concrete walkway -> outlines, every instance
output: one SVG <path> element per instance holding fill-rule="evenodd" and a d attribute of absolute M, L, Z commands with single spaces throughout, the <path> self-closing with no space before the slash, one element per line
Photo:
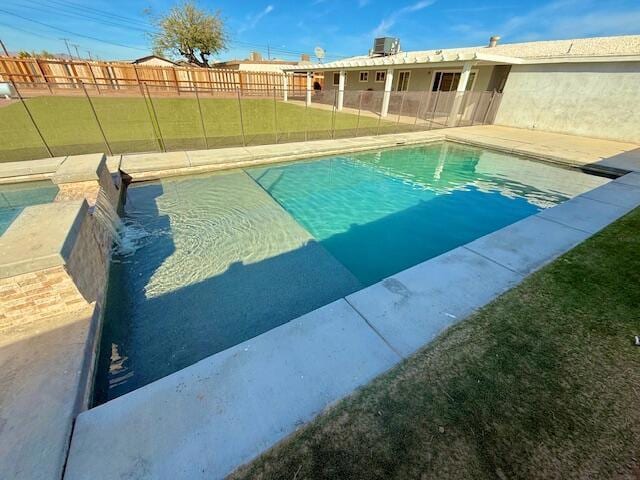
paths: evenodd
<path fill-rule="evenodd" d="M 409 269 L 286 324 L 83 414 L 77 418 L 65 479 L 72 480 L 90 478 L 219 479 L 273 445 L 333 403 L 380 374 L 433 339 L 439 333 L 514 286 L 530 274 L 640 204 L 640 173 L 631 173 L 580 196 Z"/>
<path fill-rule="evenodd" d="M 91 215 L 89 205 L 83 197 L 96 191 L 94 184 L 110 192 L 108 181 L 100 185 L 98 172 L 104 173 L 104 155 L 96 154 L 76 158 L 65 166 L 60 158 L 31 162 L 10 171 L 20 176 L 33 174 L 37 176 L 48 170 L 51 177 L 56 171 L 57 195 L 53 202 L 26 206 L 0 237 L 0 479 L 59 479 L 62 475 L 67 457 L 73 424 L 78 412 L 87 408 L 101 300 L 107 276 L 109 235 Z M 59 200 L 60 189 L 66 188 L 75 195 L 75 199 Z"/>
<path fill-rule="evenodd" d="M 493 125 L 478 125 L 480 126 L 464 127 L 444 130 L 447 140 L 490 148 L 505 152 L 518 154 L 578 167 L 588 167 L 594 170 L 626 172 L 631 171 L 640 171 L 640 145 L 615 141 L 570 135 Z"/>

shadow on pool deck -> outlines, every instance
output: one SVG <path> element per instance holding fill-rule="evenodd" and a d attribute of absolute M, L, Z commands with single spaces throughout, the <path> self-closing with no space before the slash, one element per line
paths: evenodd
<path fill-rule="evenodd" d="M 172 235 L 164 234 L 154 239 L 154 250 L 163 254 L 144 257 L 144 263 L 133 279 L 126 263 L 112 263 L 108 299 L 95 386 L 94 401 L 99 404 L 133 390 L 188 366 L 202 359 L 262 333 L 360 289 L 363 285 L 317 242 L 311 240 L 299 248 L 253 263 L 233 262 L 223 273 L 140 301 L 131 285 L 147 285 L 156 271 L 175 250 Z M 158 214 L 157 209 L 153 227 L 170 232 L 169 216 Z M 162 184 L 147 185 L 147 193 L 156 198 L 163 194 Z"/>
<path fill-rule="evenodd" d="M 460 196 L 472 196 L 477 192 L 460 190 L 447 195 L 441 195 L 367 224 L 350 226 L 349 230 L 320 242 L 311 239 L 301 247 L 252 263 L 233 262 L 223 273 L 141 301 L 129 295 L 135 291 L 130 282 L 147 285 L 154 273 L 175 250 L 171 234 L 159 236 L 153 248 L 163 252 L 162 256 L 145 257 L 144 268 L 136 278 L 129 279 L 126 264 L 114 263 L 112 272 L 95 395 L 96 404 L 103 403 L 195 363 L 200 360 L 258 335 L 340 298 L 344 297 L 384 277 L 438 255 L 451 248 L 440 238 L 450 232 L 436 231 L 425 241 L 425 229 L 435 218 L 444 220 Z M 465 233 L 454 236 L 456 247 L 538 211 L 522 199 L 511 199 L 495 193 L 489 196 L 490 207 L 481 223 L 473 214 L 460 219 L 454 230 Z M 159 215 L 153 220 L 164 228 L 170 228 L 168 216 Z M 361 254 L 350 263 L 345 254 L 359 248 Z M 163 194 L 162 184 L 152 184 L 154 197 Z M 366 266 L 370 259 L 382 260 L 377 270 Z M 366 241 L 374 238 L 381 239 L 377 242 Z M 357 272 L 360 281 L 350 271 Z M 519 207 L 511 210 L 509 204 Z"/>

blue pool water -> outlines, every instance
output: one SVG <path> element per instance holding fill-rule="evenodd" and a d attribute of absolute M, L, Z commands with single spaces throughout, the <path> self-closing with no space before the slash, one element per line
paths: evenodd
<path fill-rule="evenodd" d="M 113 258 L 95 390 L 95 403 L 107 401 L 266 331 L 343 296 L 604 183 L 606 179 L 494 152 L 444 143 L 435 145 L 350 155 L 206 175 L 176 178 L 129 187 L 125 212 L 126 234 L 137 248 L 121 252 Z"/>
<path fill-rule="evenodd" d="M 49 203 L 53 201 L 58 192 L 58 187 L 49 181 L 37 181 L 4 185 L 0 185 L 0 236 L 5 232 L 25 207 L 38 204 Z"/>
<path fill-rule="evenodd" d="M 447 146 L 445 151 L 438 147 L 395 150 L 361 155 L 249 170 L 249 174 L 328 250 L 364 284 L 368 285 L 537 212 L 546 206 L 565 200 L 572 193 L 551 187 L 521 183 L 525 180 L 516 176 L 516 165 L 524 161 L 511 158 L 515 164 L 507 176 L 491 170 L 491 165 L 486 172 L 478 170 L 479 158 L 466 148 Z M 551 168 L 535 164 L 542 171 Z"/>

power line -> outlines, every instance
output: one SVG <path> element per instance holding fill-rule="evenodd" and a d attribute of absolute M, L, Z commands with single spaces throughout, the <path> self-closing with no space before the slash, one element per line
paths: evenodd
<path fill-rule="evenodd" d="M 104 10 L 98 9 L 96 8 L 78 4 L 73 2 L 62 0 L 49 0 L 50 3 L 54 3 L 60 5 L 66 6 L 69 8 L 78 9 L 82 10 L 99 15 L 110 17 L 114 19 L 119 19 L 123 21 L 134 23 L 144 23 L 150 26 L 152 26 L 149 22 L 143 21 L 130 17 L 117 14 Z"/>
<path fill-rule="evenodd" d="M 104 25 L 130 30 L 135 30 L 144 33 L 151 33 L 152 30 L 141 28 L 137 25 L 137 22 L 125 23 L 121 21 L 106 20 L 94 14 L 89 14 L 75 11 L 63 5 L 53 7 L 48 3 L 33 0 L 31 3 L 37 5 L 40 12 L 43 12 L 58 16 L 66 16 L 71 18 L 75 18 L 83 20 L 90 20 L 93 22 L 98 22 Z M 31 6 L 23 5 L 13 5 L 14 8 L 20 8 L 30 10 L 34 7 Z"/>
<path fill-rule="evenodd" d="M 54 37 L 38 33 L 11 25 L 7 24 L 3 22 L 0 22 L 0 25 L 13 30 L 29 34 L 30 35 L 50 40 L 59 40 L 59 38 Z"/>
<path fill-rule="evenodd" d="M 117 14 L 108 11 L 82 5 L 66 0 L 48 0 L 48 3 L 54 3 L 68 8 L 84 10 L 92 15 L 110 17 L 136 26 L 141 31 L 148 33 L 153 33 L 151 29 L 155 26 L 147 21 Z M 248 46 L 254 48 L 259 48 L 265 50 L 270 50 L 274 52 L 295 55 L 299 55 L 308 53 L 310 52 L 304 52 L 282 48 L 275 48 L 269 45 L 248 42 L 237 40 L 231 40 L 232 44 Z M 330 58 L 342 58 L 347 55 L 336 54 L 327 56 Z M 77 16 L 83 16 L 74 10 L 73 14 Z M 35 3 L 43 3 L 36 1 Z M 143 27 L 139 28 L 141 24 Z"/>
<path fill-rule="evenodd" d="M 46 35 L 36 32 L 11 25 L 7 24 L 3 22 L 0 22 L 0 25 L 7 28 L 17 31 L 25 33 L 29 35 L 49 40 L 58 41 L 63 39 L 56 37 Z M 106 53 L 101 50 L 97 51 L 103 54 Z M 83 45 L 78 45 L 81 46 Z"/>
<path fill-rule="evenodd" d="M 68 41 L 70 40 L 66 38 L 62 38 L 61 40 L 63 40 L 65 44 L 68 54 L 70 59 L 73 59 Z"/>
<path fill-rule="evenodd" d="M 46 23 L 31 19 L 15 13 L 2 9 L 0 9 L 0 12 L 34 23 L 44 26 L 51 29 L 61 31 L 61 32 L 88 39 L 124 48 L 147 52 L 149 50 L 138 47 L 134 47 L 109 41 L 95 37 L 75 32 L 57 27 Z"/>
<path fill-rule="evenodd" d="M 71 2 L 67 2 L 63 0 L 49 0 L 49 2 L 57 4 L 64 8 L 76 8 L 87 11 L 88 14 L 77 12 L 62 12 L 55 10 L 49 12 L 87 20 L 86 19 L 107 25 L 129 30 L 137 30 L 143 33 L 151 34 L 153 31 L 146 28 L 141 28 L 137 25 L 146 25 L 153 26 L 147 22 L 116 14 L 94 8 L 82 6 Z M 0 9 L 1 12 L 56 30 L 103 43 L 130 49 L 147 52 L 147 49 L 126 45 L 83 34 L 77 33 L 23 16 L 6 10 Z M 310 53 L 274 47 L 272 46 L 237 40 L 230 40 L 231 46 L 243 46 L 254 49 L 257 49 L 269 52 L 268 56 L 273 53 L 285 56 L 298 56 Z M 118 20 L 115 22 L 99 18 L 100 15 L 114 18 Z M 338 55 L 327 55 L 327 58 L 337 59 L 342 57 Z M 33 3 L 38 3 L 46 8 L 48 4 L 43 4 L 35 0 Z M 125 22 L 129 23 L 129 25 L 122 24 L 117 22 Z M 26 8 L 33 8 L 31 7 L 22 6 Z"/>

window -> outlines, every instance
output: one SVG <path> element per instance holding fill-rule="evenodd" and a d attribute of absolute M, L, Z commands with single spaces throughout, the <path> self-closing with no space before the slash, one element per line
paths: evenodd
<path fill-rule="evenodd" d="M 368 82 L 368 73 L 370 72 L 365 71 L 361 71 L 359 74 L 359 81 L 362 82 Z"/>
<path fill-rule="evenodd" d="M 338 86 L 339 84 L 340 74 L 339 72 L 335 72 L 333 75 L 333 84 L 334 86 Z"/>
<path fill-rule="evenodd" d="M 386 81 L 386 71 L 376 71 L 375 74 L 375 82 L 381 83 Z"/>
<path fill-rule="evenodd" d="M 404 91 L 408 90 L 409 80 L 411 71 L 400 71 L 399 73 L 397 85 L 396 91 Z"/>
<path fill-rule="evenodd" d="M 457 89 L 461 76 L 461 72 L 447 72 L 439 71 L 435 73 L 431 91 L 453 91 Z M 471 71 L 466 88 L 467 92 L 471 90 L 475 80 L 476 72 Z"/>

